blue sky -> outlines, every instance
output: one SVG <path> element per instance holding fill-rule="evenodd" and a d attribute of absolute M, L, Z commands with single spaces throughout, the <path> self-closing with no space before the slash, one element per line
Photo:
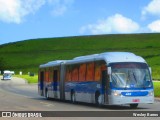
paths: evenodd
<path fill-rule="evenodd" d="M 124 34 L 133 33 L 155 33 L 160 32 L 160 0 L 0 0 L 0 44 L 24 40 L 29 39 L 49 37 L 58 37 L 90 35 L 105 34 L 121 34 L 126 33 Z"/>

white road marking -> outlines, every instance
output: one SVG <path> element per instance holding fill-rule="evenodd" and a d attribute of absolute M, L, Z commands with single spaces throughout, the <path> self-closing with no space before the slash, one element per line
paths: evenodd
<path fill-rule="evenodd" d="M 51 106 L 56 106 L 54 104 L 50 104 L 45 102 L 40 102 L 40 103 L 45 105 L 46 106 L 50 107 Z"/>

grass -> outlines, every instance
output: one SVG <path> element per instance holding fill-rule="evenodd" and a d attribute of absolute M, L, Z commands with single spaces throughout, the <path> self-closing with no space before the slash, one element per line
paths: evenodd
<path fill-rule="evenodd" d="M 154 87 L 154 91 L 155 97 L 160 97 L 160 82 L 153 82 Z"/>
<path fill-rule="evenodd" d="M 25 75 L 15 75 L 15 77 L 23 78 L 23 79 L 27 80 L 29 84 L 36 83 L 38 82 L 38 75 L 33 76 Z"/>
<path fill-rule="evenodd" d="M 156 33 L 158 34 L 129 34 L 111 35 L 107 35 L 85 36 L 70 37 L 56 38 L 46 38 L 42 39 L 26 40 L 24 41 L 0 45 L 0 70 L 2 71 L 6 69 L 13 70 L 17 75 L 21 70 L 25 75 L 29 72 L 33 72 L 33 73 L 37 74 L 39 65 L 47 62 L 50 61 L 62 59 L 71 59 L 75 57 L 84 55 L 93 54 L 104 52 L 117 51 L 123 51 L 132 52 L 144 58 L 152 68 L 152 73 L 153 79 L 160 79 L 160 61 L 159 63 L 160 57 L 160 42 L 159 37 L 160 39 L 160 34 Z"/>

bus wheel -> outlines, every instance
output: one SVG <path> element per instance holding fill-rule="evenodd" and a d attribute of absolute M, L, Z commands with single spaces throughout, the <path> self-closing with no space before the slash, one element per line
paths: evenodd
<path fill-rule="evenodd" d="M 45 95 L 46 99 L 49 100 L 49 95 L 48 90 L 46 90 Z"/>
<path fill-rule="evenodd" d="M 100 97 L 100 93 L 98 92 L 96 92 L 95 97 L 95 104 L 98 106 L 100 106 L 100 102 L 101 98 Z"/>
<path fill-rule="evenodd" d="M 74 103 L 75 103 L 76 99 L 75 101 L 75 92 L 71 92 L 71 102 Z"/>
<path fill-rule="evenodd" d="M 133 109 L 138 107 L 138 104 L 130 104 L 130 108 L 132 108 Z"/>

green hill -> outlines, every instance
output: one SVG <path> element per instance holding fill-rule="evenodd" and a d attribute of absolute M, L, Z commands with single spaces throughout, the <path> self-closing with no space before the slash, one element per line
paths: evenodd
<path fill-rule="evenodd" d="M 153 78 L 156 79 L 160 79 L 160 34 L 122 34 L 118 35 L 107 35 L 87 36 L 56 38 L 50 38 L 38 39 L 28 40 L 0 45 L 0 70 L 4 70 L 6 69 L 13 70 L 17 72 L 19 71 L 23 71 L 23 73 L 32 72 L 33 72 L 37 73 L 39 65 L 47 62 L 50 61 L 62 59 L 71 59 L 74 57 L 84 55 L 99 53 L 103 52 L 116 51 L 123 51 L 132 52 L 145 58 L 148 63 L 152 68 L 153 74 Z"/>

